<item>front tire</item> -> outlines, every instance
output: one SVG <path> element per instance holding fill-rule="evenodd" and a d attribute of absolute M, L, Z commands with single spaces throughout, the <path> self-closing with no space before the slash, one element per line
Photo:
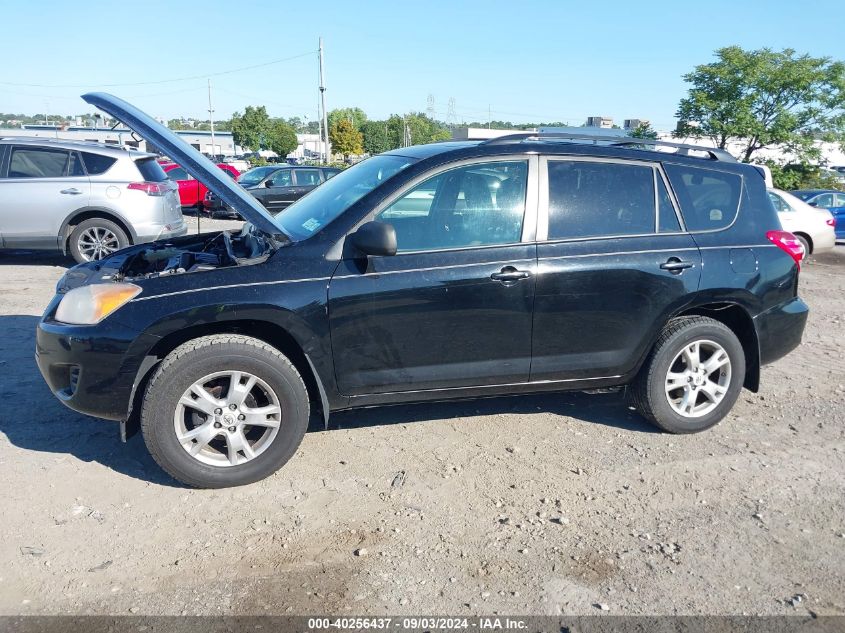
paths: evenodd
<path fill-rule="evenodd" d="M 234 334 L 204 336 L 184 343 L 165 358 L 150 381 L 145 393 L 141 417 L 142 433 L 149 452 L 163 469 L 180 482 L 198 488 L 219 488 L 244 485 L 263 479 L 282 467 L 295 453 L 307 429 L 309 417 L 308 393 L 300 374 L 290 361 L 276 349 L 258 339 Z"/>
<path fill-rule="evenodd" d="M 736 402 L 743 385 L 745 374 L 745 355 L 741 343 L 733 332 L 721 322 L 701 315 L 672 319 L 662 331 L 651 353 L 630 390 L 634 407 L 645 417 L 662 429 L 671 433 L 695 433 L 711 428 L 724 418 Z"/>

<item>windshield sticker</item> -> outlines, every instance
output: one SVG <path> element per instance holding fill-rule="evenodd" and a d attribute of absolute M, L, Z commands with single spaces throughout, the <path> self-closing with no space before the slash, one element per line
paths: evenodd
<path fill-rule="evenodd" d="M 318 228 L 319 228 L 321 224 L 320 221 L 315 218 L 311 218 L 305 222 L 301 225 L 306 231 L 312 232 Z"/>

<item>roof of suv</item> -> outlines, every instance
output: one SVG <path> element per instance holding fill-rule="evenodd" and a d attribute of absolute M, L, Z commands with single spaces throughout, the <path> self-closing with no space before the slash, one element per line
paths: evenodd
<path fill-rule="evenodd" d="M 127 148 L 120 146 L 89 141 L 81 141 L 35 137 L 20 137 L 9 136 L 0 138 L 0 144 L 30 145 L 37 146 L 45 146 L 63 149 L 94 151 L 98 153 L 119 157 L 124 157 L 128 154 L 134 159 L 157 156 L 154 154 L 140 151 L 133 148 Z"/>

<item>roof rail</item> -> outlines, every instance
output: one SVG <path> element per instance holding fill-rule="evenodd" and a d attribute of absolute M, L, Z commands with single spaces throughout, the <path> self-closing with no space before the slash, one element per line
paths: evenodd
<path fill-rule="evenodd" d="M 596 145 L 600 143 L 608 146 L 621 147 L 642 148 L 642 146 L 675 148 L 678 155 L 691 156 L 693 151 L 706 153 L 710 160 L 730 162 L 738 162 L 733 156 L 723 149 L 671 142 L 654 139 L 646 139 L 624 136 L 607 136 L 571 133 L 548 132 L 544 133 L 527 132 L 506 135 L 482 141 L 481 145 L 500 145 L 523 142 L 529 140 L 543 141 L 548 140 L 556 140 L 572 142 L 589 141 Z"/>

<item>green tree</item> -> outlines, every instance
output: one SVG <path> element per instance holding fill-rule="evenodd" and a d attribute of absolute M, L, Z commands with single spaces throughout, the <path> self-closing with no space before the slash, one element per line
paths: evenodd
<path fill-rule="evenodd" d="M 355 128 L 352 122 L 347 119 L 339 119 L 329 129 L 329 136 L 333 151 L 340 153 L 346 157 L 352 154 L 361 154 L 364 152 L 363 143 L 363 134 Z"/>
<path fill-rule="evenodd" d="M 294 151 L 298 146 L 298 142 L 295 129 L 284 120 L 276 120 L 271 123 L 266 134 L 266 147 L 274 152 L 280 157 L 284 157 Z"/>
<path fill-rule="evenodd" d="M 746 51 L 736 45 L 716 50 L 717 61 L 699 66 L 683 77 L 691 86 L 686 97 L 681 100 L 676 115 L 679 119 L 676 136 L 707 136 L 724 150 L 731 141 L 742 143 L 741 159 L 748 162 L 759 149 L 774 145 L 782 145 L 802 159 L 819 155 L 813 144 L 814 139 L 845 141 L 845 64 L 826 57 L 817 58 L 788 49 L 774 51 L 768 48 Z"/>
<path fill-rule="evenodd" d="M 658 139 L 658 133 L 653 129 L 649 123 L 642 123 L 636 127 L 630 134 L 631 137 L 645 139 L 650 139 L 654 140 Z"/>
<path fill-rule="evenodd" d="M 243 115 L 237 112 L 233 114 L 231 122 L 231 129 L 235 143 L 252 151 L 257 151 L 266 145 L 266 140 L 271 124 L 270 119 L 264 106 L 247 106 Z"/>
<path fill-rule="evenodd" d="M 383 120 L 381 121 L 367 121 L 362 125 L 361 130 L 363 137 L 363 147 L 365 152 L 372 155 L 381 153 L 399 146 L 391 143 L 391 136 L 387 121 Z"/>
<path fill-rule="evenodd" d="M 771 169 L 773 183 L 776 188 L 784 190 L 807 189 L 839 189 L 841 184 L 833 173 L 817 165 L 804 162 L 781 164 L 772 160 L 763 161 Z"/>
<path fill-rule="evenodd" d="M 347 108 L 341 108 L 330 111 L 327 116 L 329 130 L 332 130 L 340 120 L 346 120 L 350 121 L 355 129 L 360 131 L 362 126 L 367 120 L 367 115 L 363 110 L 357 107 L 351 107 Z"/>

